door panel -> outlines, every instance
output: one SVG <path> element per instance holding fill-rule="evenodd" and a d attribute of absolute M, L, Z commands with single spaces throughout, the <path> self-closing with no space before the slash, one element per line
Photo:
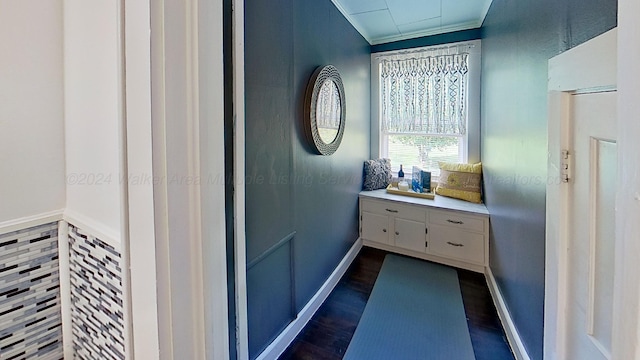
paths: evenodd
<path fill-rule="evenodd" d="M 368 240 L 386 244 L 389 244 L 389 217 L 385 215 L 381 215 L 375 214 L 369 212 L 363 211 L 362 214 L 362 238 Z"/>
<path fill-rule="evenodd" d="M 615 188 L 617 168 L 617 147 L 615 142 L 598 139 L 591 139 L 591 145 L 592 159 L 591 180 L 595 190 L 592 194 L 592 201 L 591 205 L 592 217 L 591 242 L 590 287 L 590 303 L 588 315 L 588 322 L 589 332 L 603 349 L 610 353 L 611 345 L 612 313 L 613 305 L 615 219 Z"/>
<path fill-rule="evenodd" d="M 426 248 L 425 242 L 426 240 L 426 227 L 425 223 L 405 219 L 395 218 L 395 246 L 419 252 L 425 252 Z"/>
<path fill-rule="evenodd" d="M 613 280 L 614 266 L 613 262 L 615 231 L 615 192 L 617 155 L 615 142 L 616 122 L 616 92 L 601 92 L 573 95 L 571 102 L 571 149 L 573 164 L 569 184 L 568 218 L 569 222 L 568 256 L 567 343 L 567 358 L 572 359 L 596 360 L 610 359 Z"/>

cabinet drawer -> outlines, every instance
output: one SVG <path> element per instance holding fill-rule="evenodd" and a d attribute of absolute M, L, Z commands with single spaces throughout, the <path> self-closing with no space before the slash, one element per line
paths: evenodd
<path fill-rule="evenodd" d="M 481 217 L 468 216 L 462 215 L 456 212 L 447 211 L 429 210 L 429 223 L 442 225 L 453 228 L 485 233 L 485 219 Z"/>
<path fill-rule="evenodd" d="M 387 202 L 368 200 L 361 200 L 361 212 L 367 212 L 375 214 L 391 216 L 421 222 L 425 222 L 426 218 L 426 212 L 423 208 L 398 204 L 394 202 L 387 201 Z"/>
<path fill-rule="evenodd" d="M 446 226 L 433 225 L 429 227 L 430 242 L 428 251 L 439 256 L 480 264 L 484 264 L 485 254 L 485 243 L 484 235 L 457 229 Z"/>

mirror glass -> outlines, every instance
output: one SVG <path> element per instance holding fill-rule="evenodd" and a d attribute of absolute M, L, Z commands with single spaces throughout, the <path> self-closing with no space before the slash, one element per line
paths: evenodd
<path fill-rule="evenodd" d="M 316 106 L 316 118 L 318 133 L 322 141 L 326 144 L 332 143 L 337 137 L 340 125 L 342 111 L 340 101 L 340 95 L 337 84 L 330 78 L 324 81 L 318 94 Z"/>

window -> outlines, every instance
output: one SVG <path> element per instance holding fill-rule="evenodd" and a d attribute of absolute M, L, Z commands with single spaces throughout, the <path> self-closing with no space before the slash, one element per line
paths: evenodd
<path fill-rule="evenodd" d="M 376 134 L 372 134 L 373 139 L 379 139 L 376 150 L 372 140 L 372 154 L 377 154 L 381 157 L 390 158 L 395 173 L 402 163 L 405 173 L 410 173 L 413 165 L 430 172 L 436 180 L 439 174 L 438 161 L 455 162 L 479 161 L 479 41 L 454 45 L 416 49 L 372 55 L 372 68 L 374 83 L 372 94 L 372 113 L 377 119 Z"/>

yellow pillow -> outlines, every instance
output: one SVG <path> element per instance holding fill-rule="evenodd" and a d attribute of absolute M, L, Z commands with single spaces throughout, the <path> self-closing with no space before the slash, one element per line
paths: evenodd
<path fill-rule="evenodd" d="M 440 174 L 436 190 L 436 194 L 476 203 L 481 203 L 481 190 L 482 168 L 481 163 L 471 164 L 463 164 L 439 162 Z"/>

